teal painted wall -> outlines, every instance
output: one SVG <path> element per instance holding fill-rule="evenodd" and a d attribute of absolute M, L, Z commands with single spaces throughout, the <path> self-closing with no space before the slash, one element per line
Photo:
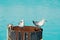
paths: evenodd
<path fill-rule="evenodd" d="M 7 38 L 7 25 L 9 24 L 18 25 L 18 24 L 22 18 L 23 19 L 25 20 L 25 25 L 30 25 L 34 26 L 32 22 L 32 20 L 41 20 L 43 18 L 47 19 L 48 23 L 47 21 L 46 24 L 42 27 L 43 29 L 43 39 L 46 40 L 60 40 L 60 0 L 0 0 L 0 40 L 6 40 Z"/>

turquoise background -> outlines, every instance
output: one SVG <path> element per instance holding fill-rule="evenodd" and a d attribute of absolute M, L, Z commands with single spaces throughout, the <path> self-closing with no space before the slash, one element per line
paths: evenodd
<path fill-rule="evenodd" d="M 20 21 L 22 18 L 25 22 L 25 25 L 31 26 L 29 25 L 34 26 L 34 23 L 33 25 L 32 20 L 38 20 L 38 21 L 42 19 L 43 18 L 45 18 L 48 22 L 47 21 L 43 27 L 42 26 L 43 30 L 43 39 L 46 40 L 60 40 L 60 0 L 0 0 L 0 40 L 7 40 L 7 25 L 9 24 L 13 24 L 15 26 L 16 24 L 17 26 Z"/>

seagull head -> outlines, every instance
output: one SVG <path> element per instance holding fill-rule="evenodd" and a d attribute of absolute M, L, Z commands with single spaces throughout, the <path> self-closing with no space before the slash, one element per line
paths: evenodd
<path fill-rule="evenodd" d="M 8 27 L 11 27 L 12 25 L 13 24 L 9 24 Z"/>
<path fill-rule="evenodd" d="M 41 20 L 47 22 L 47 20 L 45 19 L 43 19 Z"/>
<path fill-rule="evenodd" d="M 23 21 L 25 20 L 20 20 Z"/>
<path fill-rule="evenodd" d="M 10 24 L 9 23 L 8 28 L 10 28 L 10 31 L 11 29 L 13 25 L 14 24 Z"/>
<path fill-rule="evenodd" d="M 21 20 L 21 22 L 24 22 L 24 20 Z"/>

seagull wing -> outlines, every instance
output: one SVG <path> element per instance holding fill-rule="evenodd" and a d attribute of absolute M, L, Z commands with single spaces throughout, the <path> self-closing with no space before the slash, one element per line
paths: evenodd
<path fill-rule="evenodd" d="M 42 20 L 39 22 L 38 23 L 39 26 L 43 26 L 45 22 L 46 21 Z"/>
<path fill-rule="evenodd" d="M 33 24 L 36 26 L 38 26 L 38 23 L 37 25 L 38 21 L 33 21 Z"/>

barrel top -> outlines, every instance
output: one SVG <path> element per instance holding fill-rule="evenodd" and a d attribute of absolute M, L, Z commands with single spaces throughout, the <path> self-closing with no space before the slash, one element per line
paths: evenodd
<path fill-rule="evenodd" d="M 32 32 L 43 31 L 41 29 L 43 28 L 34 27 L 36 26 L 26 26 L 22 27 L 16 26 L 11 27 L 12 30 L 23 32 Z"/>

